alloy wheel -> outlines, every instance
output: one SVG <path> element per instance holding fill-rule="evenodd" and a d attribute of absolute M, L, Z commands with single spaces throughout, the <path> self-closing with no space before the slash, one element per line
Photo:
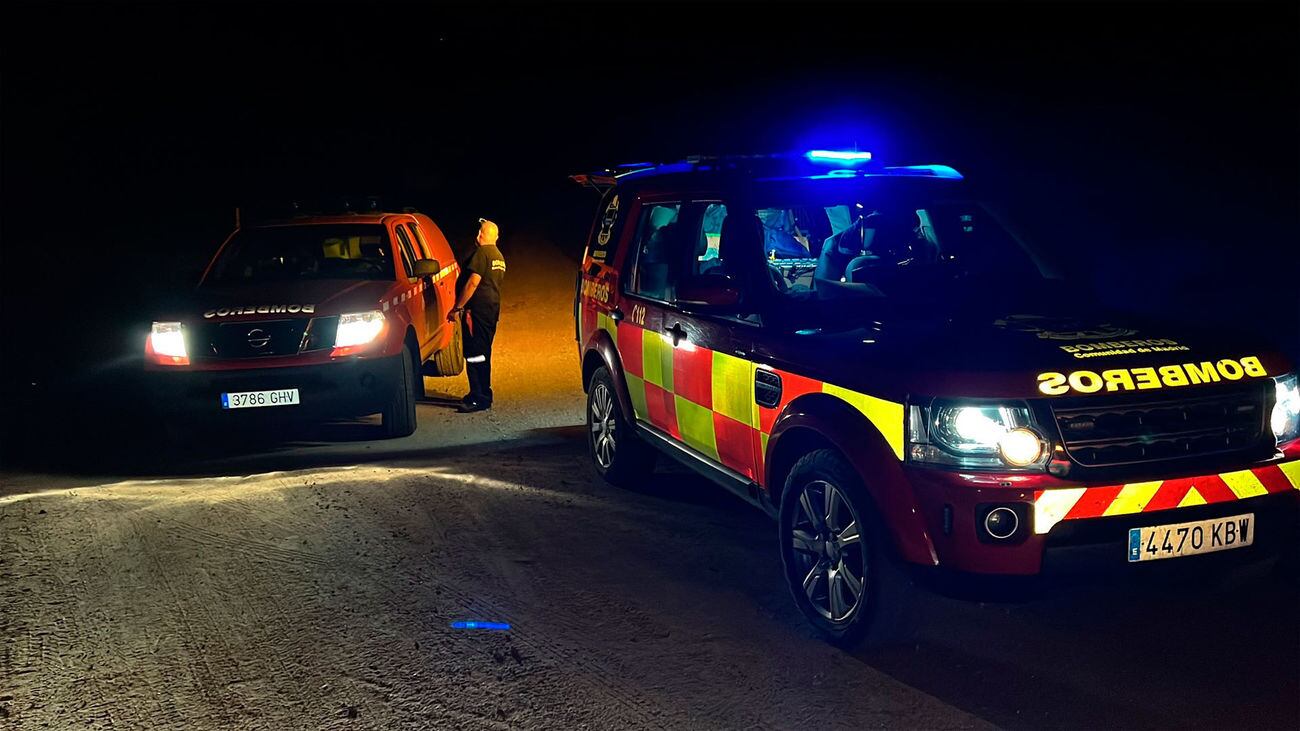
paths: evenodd
<path fill-rule="evenodd" d="M 843 492 L 827 481 L 817 479 L 804 486 L 799 497 L 799 506 L 792 529 L 792 547 L 803 577 L 802 588 L 812 606 L 823 618 L 836 623 L 848 620 L 865 600 L 867 567 L 860 529 L 861 525 L 859 513 Z"/>
<path fill-rule="evenodd" d="M 614 412 L 614 400 L 607 386 L 598 382 L 593 388 L 590 403 L 589 426 L 590 424 L 593 455 L 598 465 L 603 469 L 609 469 L 613 463 L 616 446 L 616 422 Z"/>

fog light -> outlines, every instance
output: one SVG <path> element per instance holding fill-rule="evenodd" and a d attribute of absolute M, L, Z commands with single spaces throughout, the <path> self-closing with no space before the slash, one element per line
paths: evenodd
<path fill-rule="evenodd" d="M 999 453 L 1004 462 L 1011 466 L 1022 467 L 1037 463 L 1043 455 L 1043 443 L 1039 436 L 1033 431 L 1027 428 L 1017 428 L 1005 432 L 998 440 L 998 447 Z"/>
<path fill-rule="evenodd" d="M 1015 534 L 1019 527 L 1019 517 L 1015 511 L 1007 507 L 998 507 L 989 511 L 985 517 L 985 529 L 990 536 L 1002 540 L 1009 538 Z"/>

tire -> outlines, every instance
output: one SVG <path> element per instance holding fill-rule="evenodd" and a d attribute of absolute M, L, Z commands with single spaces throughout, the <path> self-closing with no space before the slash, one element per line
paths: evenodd
<path fill-rule="evenodd" d="M 454 322 L 451 342 L 445 347 L 436 352 L 431 361 L 427 365 L 428 375 L 437 377 L 456 376 L 463 372 L 465 366 L 461 328 L 459 322 Z"/>
<path fill-rule="evenodd" d="M 391 394 L 388 402 L 380 416 L 385 438 L 397 438 L 409 436 L 416 430 L 417 421 L 416 412 L 416 403 L 417 389 L 422 391 L 423 383 L 414 366 L 415 359 L 408 343 L 402 350 L 398 375 L 391 387 Z"/>
<path fill-rule="evenodd" d="M 653 468 L 657 453 L 636 435 L 618 400 L 612 378 L 607 368 L 602 366 L 595 371 L 588 385 L 586 419 L 589 453 L 597 473 L 608 482 L 617 486 L 631 486 L 644 479 Z"/>
<path fill-rule="evenodd" d="M 798 460 L 787 478 L 781 498 L 779 521 L 781 558 L 792 597 L 807 620 L 833 644 L 848 647 L 858 645 L 880 647 L 909 641 L 915 636 L 919 593 L 908 574 L 892 555 L 887 533 L 857 473 L 836 450 L 824 449 L 813 451 Z"/>

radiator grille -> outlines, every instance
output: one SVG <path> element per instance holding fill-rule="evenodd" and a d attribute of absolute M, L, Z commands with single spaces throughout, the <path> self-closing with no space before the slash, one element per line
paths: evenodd
<path fill-rule="evenodd" d="M 1226 388 L 1209 395 L 1171 399 L 1167 396 L 1098 398 L 1070 405 L 1053 405 L 1053 413 L 1066 451 L 1077 464 L 1090 467 L 1102 467 L 1201 456 L 1248 450 L 1259 446 L 1265 431 L 1266 390 L 1259 382 Z"/>
<path fill-rule="evenodd" d="M 291 355 L 332 346 L 337 324 L 337 317 L 226 323 L 206 323 L 197 328 L 193 336 L 193 351 L 197 357 L 233 359 Z"/>

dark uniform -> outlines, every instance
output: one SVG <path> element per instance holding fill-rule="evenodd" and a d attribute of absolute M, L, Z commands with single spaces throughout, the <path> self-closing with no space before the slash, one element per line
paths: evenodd
<path fill-rule="evenodd" d="M 504 277 L 506 266 L 505 259 L 497 246 L 493 244 L 477 245 L 475 252 L 461 272 L 461 280 L 458 284 L 457 291 L 463 291 L 470 274 L 478 274 L 481 278 L 463 314 L 464 351 L 470 390 L 465 402 L 477 402 L 490 405 L 494 396 L 491 387 L 491 349 L 500 313 L 500 285 Z"/>

